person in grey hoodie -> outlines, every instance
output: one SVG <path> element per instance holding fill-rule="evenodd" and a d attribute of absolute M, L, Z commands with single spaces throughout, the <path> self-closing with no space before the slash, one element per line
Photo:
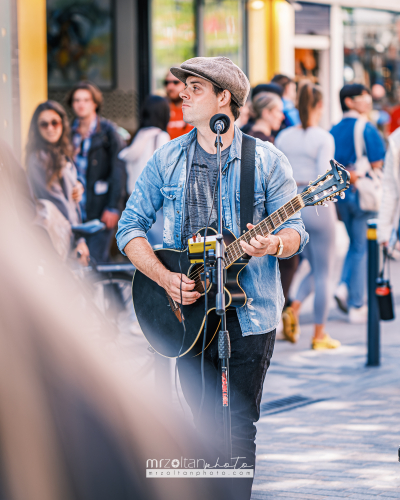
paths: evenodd
<path fill-rule="evenodd" d="M 119 153 L 119 158 L 126 162 L 127 180 L 127 191 L 130 195 L 134 191 L 136 182 L 147 163 L 157 149 L 170 141 L 170 136 L 166 131 L 170 115 L 170 111 L 168 102 L 165 98 L 155 95 L 148 95 L 145 100 L 141 112 L 140 126 L 131 144 Z M 147 235 L 149 241 L 152 246 L 162 243 L 163 221 L 162 212 L 157 213 L 157 220 Z"/>

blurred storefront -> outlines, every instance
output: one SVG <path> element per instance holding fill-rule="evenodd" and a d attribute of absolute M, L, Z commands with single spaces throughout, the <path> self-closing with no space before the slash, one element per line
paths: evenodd
<path fill-rule="evenodd" d="M 328 127 L 339 120 L 341 116 L 338 94 L 341 87 L 344 83 L 359 82 L 371 87 L 376 84 L 382 85 L 386 92 L 385 98 L 380 99 L 380 106 L 385 106 L 389 109 L 399 102 L 400 74 L 400 2 L 396 0 L 382 0 L 378 2 L 370 0 L 310 0 L 306 2 L 300 1 L 292 2 L 295 12 L 295 34 L 294 38 L 295 64 L 294 72 L 297 80 L 307 77 L 321 84 L 328 102 L 329 115 L 325 115 L 323 126 Z M 378 89 L 379 93 L 384 90 Z"/>
<path fill-rule="evenodd" d="M 227 55 L 243 68 L 246 64 L 245 21 L 245 3 L 241 0 L 154 0 L 146 2 L 135 0 L 90 0 L 77 2 L 73 0 L 47 0 L 48 68 L 49 96 L 61 101 L 65 91 L 74 82 L 86 78 L 92 80 L 103 90 L 105 98 L 104 114 L 132 132 L 136 127 L 139 104 L 149 92 L 162 93 L 166 74 L 171 66 L 196 55 Z"/>
<path fill-rule="evenodd" d="M 398 101 L 398 92 L 400 85 L 400 6 L 398 12 L 358 8 L 343 8 L 344 40 L 344 78 L 346 82 L 356 81 L 371 87 L 375 84 L 379 84 L 385 87 L 388 99 L 393 102 Z"/>
<path fill-rule="evenodd" d="M 13 111 L 9 110 L 6 120 L 9 128 L 12 115 L 18 115 L 22 118 L 15 126 L 20 139 L 15 142 L 8 131 L 9 143 L 14 142 L 16 150 L 25 143 L 30 118 L 36 105 L 48 97 L 63 103 L 68 89 L 79 80 L 88 79 L 97 84 L 104 94 L 103 114 L 131 132 L 136 129 L 140 103 L 149 92 L 162 93 L 165 76 L 170 66 L 197 55 L 227 55 L 247 72 L 247 0 L 17 0 L 17 4 L 11 0 L 2 0 L 3 33 L 1 49 L 7 57 L 1 60 L 9 78 L 9 88 L 2 92 L 3 110 L 13 99 L 12 88 L 18 94 Z M 18 71 L 11 82 L 11 70 L 12 60 L 24 79 L 18 78 Z M 15 36 L 11 39 L 11 25 Z M 29 68 L 29 73 L 24 73 L 24 68 Z M 20 110 L 15 109 L 18 103 Z"/>
<path fill-rule="evenodd" d="M 153 0 L 151 12 L 151 60 L 151 85 L 152 91 L 161 91 L 163 87 L 163 81 L 170 67 L 192 57 L 199 56 L 227 56 L 246 71 L 246 14 L 245 3 L 241 0 Z"/>
<path fill-rule="evenodd" d="M 81 79 L 89 79 L 98 84 L 104 93 L 104 115 L 130 131 L 135 131 L 140 103 L 149 92 L 162 93 L 164 80 L 169 67 L 191 57 L 225 55 L 235 61 L 248 75 L 252 85 L 269 81 L 275 73 L 285 73 L 299 80 L 309 78 L 323 85 L 327 110 L 322 125 L 327 128 L 341 117 L 338 93 L 344 82 L 362 82 L 369 86 L 380 83 L 386 91 L 385 106 L 391 108 L 400 100 L 400 0 L 380 0 L 378 10 L 376 0 L 185 0 L 16 0 L 2 0 L 1 7 L 0 61 L 2 80 L 0 119 L 2 133 L 17 151 L 25 144 L 29 121 L 35 106 L 48 97 L 63 102 L 66 92 L 71 85 Z"/>

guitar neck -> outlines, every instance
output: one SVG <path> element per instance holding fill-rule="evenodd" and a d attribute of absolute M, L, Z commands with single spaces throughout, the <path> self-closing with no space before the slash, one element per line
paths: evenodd
<path fill-rule="evenodd" d="M 292 216 L 301 210 L 305 205 L 300 193 L 288 202 L 254 227 L 254 228 L 245 233 L 227 247 L 226 250 L 225 266 L 227 267 L 243 256 L 245 253 L 239 241 L 244 241 L 249 244 L 251 239 L 258 235 L 265 236 L 272 233 Z"/>

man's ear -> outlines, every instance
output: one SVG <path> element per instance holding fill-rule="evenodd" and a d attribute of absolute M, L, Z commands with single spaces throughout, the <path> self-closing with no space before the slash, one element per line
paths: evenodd
<path fill-rule="evenodd" d="M 231 92 L 228 90 L 227 89 L 223 90 L 219 96 L 218 96 L 220 100 L 220 106 L 223 107 L 230 104 L 231 98 Z"/>
<path fill-rule="evenodd" d="M 351 97 L 346 97 L 344 100 L 344 102 L 348 109 L 353 109 L 354 107 L 354 102 Z"/>

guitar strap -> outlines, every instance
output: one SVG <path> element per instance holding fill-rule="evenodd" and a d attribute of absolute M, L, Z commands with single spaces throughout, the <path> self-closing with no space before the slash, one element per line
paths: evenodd
<path fill-rule="evenodd" d="M 255 162 L 256 140 L 252 137 L 242 133 L 241 169 L 240 188 L 240 233 L 243 234 L 248 231 L 247 227 L 247 223 L 253 223 L 253 215 L 255 180 Z"/>

